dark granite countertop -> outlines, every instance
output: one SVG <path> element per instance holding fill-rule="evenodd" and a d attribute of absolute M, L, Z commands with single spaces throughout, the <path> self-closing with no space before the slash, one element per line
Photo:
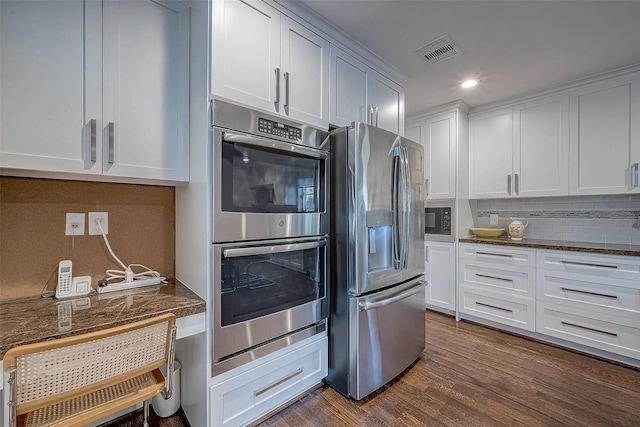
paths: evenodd
<path fill-rule="evenodd" d="M 205 312 L 207 303 L 181 283 L 174 280 L 163 286 L 154 286 L 74 298 L 61 299 L 33 297 L 7 300 L 0 302 L 0 361 L 9 349 L 14 346 L 87 333 L 125 324 L 151 317 L 164 313 L 173 312 L 178 318 Z M 70 323 L 65 321 L 65 313 L 71 313 Z"/>
<path fill-rule="evenodd" d="M 640 245 L 601 243 L 575 242 L 550 240 L 532 239 L 524 239 L 521 241 L 512 240 L 508 237 L 488 238 L 472 236 L 468 237 L 462 237 L 458 239 L 460 243 L 475 243 L 541 249 L 593 253 L 615 255 L 636 256 L 640 256 Z"/>

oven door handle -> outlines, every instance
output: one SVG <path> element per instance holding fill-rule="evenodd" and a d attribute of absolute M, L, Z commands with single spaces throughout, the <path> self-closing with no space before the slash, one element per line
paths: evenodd
<path fill-rule="evenodd" d="M 228 258 L 269 254 L 278 253 L 299 251 L 302 250 L 313 249 L 323 247 L 326 245 L 326 241 L 322 241 L 306 242 L 281 245 L 240 248 L 228 248 L 222 250 L 223 257 Z"/>
<path fill-rule="evenodd" d="M 309 157 L 321 159 L 325 159 L 329 156 L 327 153 L 313 148 L 300 146 L 293 143 L 289 143 L 275 140 L 259 138 L 253 136 L 236 134 L 228 132 L 223 132 L 222 139 L 227 142 L 234 143 L 238 143 L 247 145 L 251 145 L 283 151 L 303 155 Z"/>

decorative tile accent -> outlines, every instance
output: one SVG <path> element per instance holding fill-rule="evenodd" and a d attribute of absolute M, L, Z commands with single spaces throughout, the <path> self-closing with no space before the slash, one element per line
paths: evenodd
<path fill-rule="evenodd" d="M 477 213 L 478 217 L 487 217 L 491 214 L 497 214 L 501 217 L 534 218 L 577 218 L 600 219 L 636 219 L 640 214 L 640 210 L 543 210 L 537 211 L 533 210 L 529 211 L 519 210 L 479 210 Z"/>

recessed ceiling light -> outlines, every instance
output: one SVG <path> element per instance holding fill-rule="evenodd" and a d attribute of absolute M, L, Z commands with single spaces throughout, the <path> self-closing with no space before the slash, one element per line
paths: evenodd
<path fill-rule="evenodd" d="M 464 88 L 470 88 L 476 86 L 478 82 L 476 80 L 470 79 L 462 83 L 461 86 Z"/>

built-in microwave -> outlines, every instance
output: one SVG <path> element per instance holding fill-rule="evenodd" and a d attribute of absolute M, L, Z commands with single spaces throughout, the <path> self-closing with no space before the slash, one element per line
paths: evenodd
<path fill-rule="evenodd" d="M 454 217 L 454 210 L 455 200 L 440 202 L 427 202 L 425 205 L 425 240 L 448 242 L 455 242 Z"/>

